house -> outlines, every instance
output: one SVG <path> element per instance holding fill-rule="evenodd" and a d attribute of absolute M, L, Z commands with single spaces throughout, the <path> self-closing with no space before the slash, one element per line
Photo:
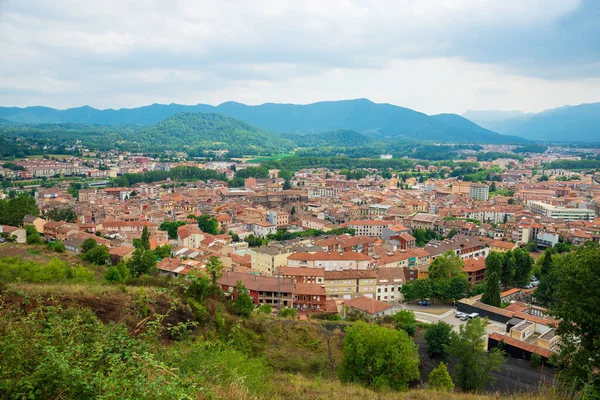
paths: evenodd
<path fill-rule="evenodd" d="M 347 317 L 351 313 L 357 313 L 360 315 L 369 319 L 376 319 L 388 315 L 392 315 L 392 305 L 388 303 L 379 301 L 366 296 L 360 296 L 343 302 L 342 315 L 343 317 Z"/>
<path fill-rule="evenodd" d="M 312 283 L 296 282 L 294 286 L 294 302 L 297 309 L 304 311 L 308 310 L 319 311 L 325 309 L 326 291 L 323 284 Z"/>
<path fill-rule="evenodd" d="M 329 271 L 324 271 L 324 278 L 326 293 L 328 299 L 342 299 L 346 300 L 362 296 L 374 298 L 377 284 L 377 278 L 376 271 L 372 270 L 357 270 Z"/>
<path fill-rule="evenodd" d="M 476 284 L 481 282 L 485 280 L 486 272 L 486 266 L 484 257 L 475 257 L 471 258 L 464 259 L 464 267 L 461 269 L 467 274 L 468 280 L 471 284 Z"/>
<path fill-rule="evenodd" d="M 239 280 L 246 288 L 255 305 L 267 304 L 273 306 L 281 305 L 281 307 L 294 307 L 294 282 L 290 279 L 253 275 L 227 271 L 223 275 L 218 281 L 225 293 L 229 293 L 235 300 L 235 288 Z"/>
<path fill-rule="evenodd" d="M 393 221 L 381 220 L 356 220 L 350 221 L 345 226 L 355 230 L 355 234 L 360 236 L 383 237 L 383 230 L 393 225 Z"/>
<path fill-rule="evenodd" d="M 26 231 L 24 228 L 17 227 L 5 225 L 0 225 L 0 233 L 4 233 L 10 237 L 14 237 L 16 242 L 19 243 L 26 243 L 27 236 Z"/>
<path fill-rule="evenodd" d="M 378 301 L 389 302 L 398 302 L 404 299 L 401 293 L 401 288 L 405 280 L 403 268 L 379 268 L 376 272 L 377 281 L 376 292 L 376 298 Z"/>
<path fill-rule="evenodd" d="M 135 250 L 135 247 L 125 246 L 117 246 L 119 247 L 109 248 L 109 252 L 112 264 L 115 265 L 122 261 L 126 261 L 131 258 Z"/>
<path fill-rule="evenodd" d="M 493 240 L 489 242 L 490 250 L 491 251 L 493 251 L 503 253 L 514 250 L 518 247 L 518 244 L 513 242 L 504 241 L 498 240 Z"/>
<path fill-rule="evenodd" d="M 276 274 L 281 276 L 285 278 L 293 279 L 298 283 L 311 283 L 324 284 L 324 269 L 320 268 L 291 267 L 281 267 L 277 269 Z"/>
<path fill-rule="evenodd" d="M 201 242 L 206 238 L 206 233 L 202 232 L 198 225 L 194 224 L 186 224 L 178 227 L 177 231 L 177 235 L 178 245 L 187 247 L 198 248 L 201 246 Z"/>
<path fill-rule="evenodd" d="M 259 222 L 252 224 L 252 231 L 255 236 L 263 238 L 266 238 L 268 235 L 277 233 L 277 225 L 267 222 Z"/>
<path fill-rule="evenodd" d="M 365 270 L 370 267 L 371 257 L 364 254 L 351 251 L 343 252 L 326 252 L 321 251 L 313 253 L 295 253 L 288 256 L 288 267 L 322 268 L 326 271 L 359 270 Z"/>
<path fill-rule="evenodd" d="M 28 214 L 24 216 L 23 223 L 24 227 L 29 225 L 34 226 L 38 233 L 43 234 L 44 232 L 44 226 L 48 221 L 42 218 L 34 216 Z"/>

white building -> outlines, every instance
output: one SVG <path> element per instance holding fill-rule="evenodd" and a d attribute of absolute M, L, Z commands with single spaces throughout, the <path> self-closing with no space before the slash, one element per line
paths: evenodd
<path fill-rule="evenodd" d="M 538 201 L 532 201 L 530 204 L 531 211 L 536 214 L 537 214 L 552 218 L 559 218 L 565 221 L 586 220 L 593 220 L 595 217 L 595 211 L 581 208 L 571 208 L 555 206 Z"/>

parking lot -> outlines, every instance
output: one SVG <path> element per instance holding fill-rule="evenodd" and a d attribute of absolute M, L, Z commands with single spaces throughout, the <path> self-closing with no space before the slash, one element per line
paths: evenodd
<path fill-rule="evenodd" d="M 439 305 L 426 306 L 422 306 L 410 304 L 396 304 L 394 307 L 394 312 L 402 309 L 408 309 L 413 311 L 417 320 L 418 321 L 428 323 L 436 323 L 441 320 L 451 325 L 457 332 L 460 325 L 466 324 L 466 321 L 464 321 L 459 318 L 455 317 L 455 309 L 446 305 L 438 306 Z M 494 332 L 504 332 L 506 326 L 502 323 L 494 321 L 489 321 L 487 329 L 488 335 Z"/>

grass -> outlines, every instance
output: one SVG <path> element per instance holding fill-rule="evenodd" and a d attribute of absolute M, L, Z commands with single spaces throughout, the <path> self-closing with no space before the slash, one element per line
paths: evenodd
<path fill-rule="evenodd" d="M 447 312 L 451 310 L 451 308 L 438 309 L 434 309 L 423 307 L 424 308 L 418 310 L 414 310 L 412 311 L 423 313 L 437 315 L 442 315 Z"/>

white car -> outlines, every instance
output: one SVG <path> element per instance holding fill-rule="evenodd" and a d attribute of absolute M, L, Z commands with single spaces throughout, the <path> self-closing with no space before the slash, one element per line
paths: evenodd
<path fill-rule="evenodd" d="M 455 314 L 455 317 L 458 318 L 463 318 L 461 317 L 466 316 L 466 314 L 462 312 L 457 311 Z"/>

